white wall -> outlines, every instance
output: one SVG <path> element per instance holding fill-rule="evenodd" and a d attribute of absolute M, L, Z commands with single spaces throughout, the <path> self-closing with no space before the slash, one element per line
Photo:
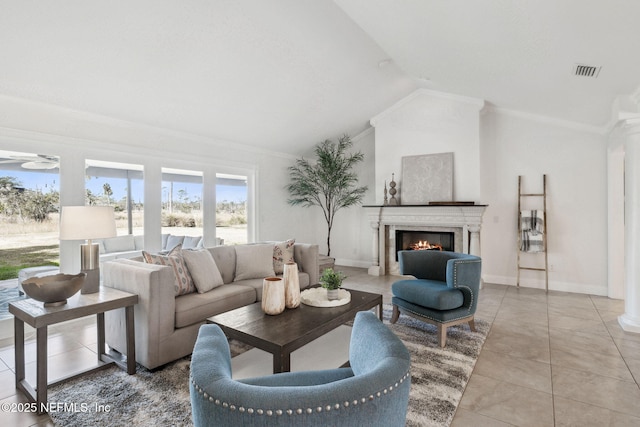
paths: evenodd
<path fill-rule="evenodd" d="M 454 152 L 454 179 L 453 188 L 454 200 L 480 202 L 480 174 L 479 151 L 480 147 L 479 128 L 479 111 L 483 105 L 482 100 L 451 95 L 420 89 L 372 119 L 371 123 L 375 128 L 375 136 L 376 202 L 382 205 L 384 184 L 391 181 L 393 172 L 398 186 L 400 201 L 402 197 L 402 176 L 401 159 L 405 156 Z"/>
<path fill-rule="evenodd" d="M 482 118 L 481 168 L 482 172 L 482 200 L 489 205 L 485 213 L 482 234 L 483 274 L 486 282 L 515 284 L 517 260 L 517 175 L 523 175 L 523 191 L 538 193 L 542 191 L 542 175 L 547 174 L 547 200 L 549 287 L 558 290 L 607 295 L 607 151 L 606 138 L 598 133 L 566 123 L 547 121 L 539 117 L 516 114 L 505 111 L 489 110 Z M 544 287 L 544 274 L 539 272 L 521 271 L 521 286 Z M 523 254 L 522 265 L 542 266 L 543 255 Z M 536 208 L 541 205 L 531 205 L 522 207 Z M 535 198 L 527 203 L 535 203 Z"/>
<path fill-rule="evenodd" d="M 393 172 L 402 192 L 401 161 L 402 156 L 448 152 L 454 152 L 454 200 L 487 204 L 481 235 L 484 280 L 488 282 L 515 285 L 517 273 L 517 175 L 523 175 L 525 191 L 538 192 L 542 191 L 542 175 L 547 173 L 548 195 L 549 263 L 552 269 L 549 273 L 550 289 L 607 295 L 607 137 L 593 129 L 566 122 L 554 121 L 540 117 L 487 108 L 480 113 L 482 101 L 419 90 L 371 120 L 375 130 L 375 202 L 382 203 L 384 180 L 388 183 Z M 530 287 L 544 287 L 544 274 L 523 270 L 520 285 Z M 523 254 L 523 261 L 541 267 L 542 255 Z M 370 241 L 360 251 L 363 261 L 369 261 Z"/>

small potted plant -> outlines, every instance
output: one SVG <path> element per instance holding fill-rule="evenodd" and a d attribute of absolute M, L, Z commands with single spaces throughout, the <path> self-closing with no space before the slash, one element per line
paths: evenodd
<path fill-rule="evenodd" d="M 343 281 L 346 277 L 342 272 L 335 272 L 332 268 L 328 268 L 323 270 L 323 272 L 319 280 L 322 287 L 327 289 L 327 296 L 329 300 L 334 300 L 339 299 L 338 292 L 341 286 Z"/>

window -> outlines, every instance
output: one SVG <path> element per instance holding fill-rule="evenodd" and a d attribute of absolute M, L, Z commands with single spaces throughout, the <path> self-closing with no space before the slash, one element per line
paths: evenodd
<path fill-rule="evenodd" d="M 28 153 L 0 151 L 0 233 L 3 237 L 0 241 L 0 280 L 16 278 L 20 269 L 35 266 L 59 264 L 59 235 L 58 231 L 59 217 L 59 160 L 57 156 Z"/>
<path fill-rule="evenodd" d="M 143 169 L 142 165 L 137 165 L 91 160 L 86 160 L 85 205 L 110 206 L 114 207 L 118 235 L 132 234 L 137 235 L 144 235 L 144 192 Z"/>
<path fill-rule="evenodd" d="M 163 168 L 162 173 L 162 233 L 183 236 L 203 236 L 203 211 L 202 206 L 203 184 L 203 172 Z"/>
<path fill-rule="evenodd" d="M 243 176 L 223 174 L 216 174 L 216 238 L 223 239 L 225 245 L 242 244 L 248 242 L 248 229 L 247 202 L 248 196 L 247 177 Z"/>

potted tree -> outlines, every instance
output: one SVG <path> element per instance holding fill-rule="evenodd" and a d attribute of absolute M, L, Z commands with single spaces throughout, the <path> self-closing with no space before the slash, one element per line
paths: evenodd
<path fill-rule="evenodd" d="M 347 150 L 353 145 L 349 135 L 343 135 L 336 144 L 328 139 L 314 147 L 317 158 L 315 164 L 303 158 L 297 160 L 294 166 L 289 167 L 291 183 L 286 186 L 291 196 L 287 203 L 292 205 L 313 206 L 318 206 L 322 209 L 327 225 L 327 256 L 330 256 L 331 247 L 330 242 L 331 232 L 336 212 L 340 209 L 361 203 L 368 186 L 357 186 L 358 182 L 357 174 L 353 170 L 354 166 L 365 158 L 362 152 L 348 153 Z"/>
<path fill-rule="evenodd" d="M 327 289 L 327 296 L 329 300 L 334 300 L 339 299 L 338 292 L 341 286 L 343 281 L 346 277 L 342 272 L 337 272 L 330 268 L 326 268 L 319 279 L 320 284 L 323 288 Z"/>

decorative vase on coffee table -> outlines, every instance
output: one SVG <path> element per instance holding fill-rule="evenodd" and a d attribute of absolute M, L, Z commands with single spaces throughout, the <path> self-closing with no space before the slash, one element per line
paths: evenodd
<path fill-rule="evenodd" d="M 263 280 L 263 288 L 261 308 L 266 314 L 275 315 L 282 313 L 285 308 L 285 296 L 284 283 L 281 277 L 268 277 Z"/>
<path fill-rule="evenodd" d="M 298 267 L 295 262 L 289 262 L 284 264 L 283 276 L 285 292 L 285 304 L 288 309 L 297 308 L 300 304 L 300 287 L 299 282 Z"/>
<path fill-rule="evenodd" d="M 330 301 L 339 299 L 339 288 L 337 289 L 327 289 L 327 297 Z"/>

